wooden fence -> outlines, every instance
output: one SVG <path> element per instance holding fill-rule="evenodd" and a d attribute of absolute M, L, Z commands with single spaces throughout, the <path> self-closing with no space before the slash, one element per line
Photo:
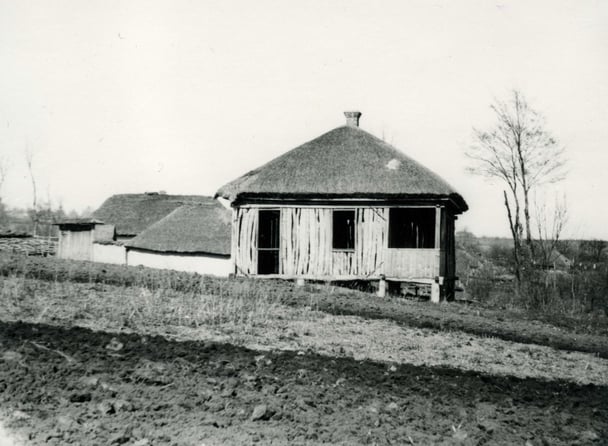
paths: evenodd
<path fill-rule="evenodd" d="M 51 256 L 55 255 L 57 244 L 57 238 L 45 237 L 35 237 L 31 236 L 23 237 L 9 237 L 0 237 L 0 252 L 6 252 L 17 253 L 32 256 Z"/>

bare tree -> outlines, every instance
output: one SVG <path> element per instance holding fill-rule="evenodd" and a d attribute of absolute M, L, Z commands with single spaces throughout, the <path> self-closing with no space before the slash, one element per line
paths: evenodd
<path fill-rule="evenodd" d="M 546 129 L 544 118 L 529 105 L 521 93 L 514 90 L 507 102 L 496 100 L 491 107 L 496 119 L 495 124 L 488 130 L 474 129 L 474 142 L 465 153 L 471 161 L 468 171 L 504 183 L 506 187 L 503 191 L 503 197 L 514 245 L 513 252 L 516 278 L 520 286 L 522 263 L 528 252 L 535 252 L 532 237 L 530 210 L 530 194 L 540 184 L 556 182 L 564 178 L 564 150 Z"/>
<path fill-rule="evenodd" d="M 34 156 L 32 151 L 28 145 L 26 145 L 25 154 L 26 163 L 30 177 L 31 182 L 32 186 L 32 203 L 31 218 L 34 226 L 33 229 L 34 236 L 38 235 L 37 234 L 39 219 L 38 198 L 36 178 L 35 178 L 33 166 L 33 158 Z"/>

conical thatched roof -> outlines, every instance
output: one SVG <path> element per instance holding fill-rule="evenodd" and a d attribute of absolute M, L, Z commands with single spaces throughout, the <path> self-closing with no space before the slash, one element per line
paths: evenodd
<path fill-rule="evenodd" d="M 469 209 L 463 198 L 443 179 L 389 144 L 355 126 L 344 126 L 335 129 L 292 150 L 220 188 L 216 194 L 232 201 L 241 198 L 321 198 L 326 197 L 337 198 L 440 199 L 449 198 L 461 213 Z"/>
<path fill-rule="evenodd" d="M 231 219 L 231 212 L 216 201 L 210 203 L 185 205 L 181 206 L 159 221 L 152 225 L 125 245 L 129 247 L 161 252 L 186 253 L 203 253 L 221 255 L 230 255 Z"/>
<path fill-rule="evenodd" d="M 118 236 L 135 236 L 182 205 L 190 203 L 215 203 L 212 197 L 188 195 L 169 195 L 161 193 L 145 193 L 141 194 L 121 194 L 112 196 L 105 201 L 100 208 L 93 213 L 93 217 L 107 224 L 114 225 Z"/>

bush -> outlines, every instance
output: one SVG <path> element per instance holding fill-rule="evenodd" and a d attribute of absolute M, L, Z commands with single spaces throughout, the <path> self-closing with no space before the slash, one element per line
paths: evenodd
<path fill-rule="evenodd" d="M 465 289 L 468 298 L 480 302 L 486 302 L 489 298 L 494 288 L 495 275 L 492 268 L 485 265 L 476 270 L 474 275 L 469 276 L 465 281 Z"/>
<path fill-rule="evenodd" d="M 522 285 L 522 292 L 526 305 L 531 309 L 544 312 L 557 312 L 573 314 L 579 314 L 600 312 L 606 314 L 608 310 L 608 268 L 604 267 L 591 270 L 573 270 L 568 272 L 549 270 L 532 270 L 525 275 Z"/>

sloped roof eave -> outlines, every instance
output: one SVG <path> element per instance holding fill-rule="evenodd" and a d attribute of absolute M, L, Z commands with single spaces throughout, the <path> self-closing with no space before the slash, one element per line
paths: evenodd
<path fill-rule="evenodd" d="M 413 203 L 419 203 L 423 202 L 434 203 L 449 202 L 454 206 L 458 213 L 462 213 L 468 211 L 468 205 L 462 196 L 458 193 L 444 194 L 413 194 L 397 193 L 393 194 L 381 193 L 368 193 L 336 194 L 328 193 L 324 194 L 316 193 L 282 193 L 260 192 L 242 192 L 230 198 L 233 206 L 239 206 L 246 203 L 257 202 L 291 203 L 296 202 L 365 202 L 374 201 L 382 203 L 392 202 Z"/>
<path fill-rule="evenodd" d="M 133 248 L 152 252 L 165 253 L 207 253 L 217 255 L 229 255 L 231 231 L 230 222 L 230 212 L 217 202 L 212 205 L 183 205 L 162 219 L 150 226 L 136 237 L 125 244 L 129 249 Z"/>
<path fill-rule="evenodd" d="M 175 255 L 198 256 L 206 256 L 213 257 L 230 258 L 231 254 L 227 252 L 217 252 L 209 250 L 190 250 L 178 249 L 146 248 L 138 246 L 134 246 L 130 244 L 125 244 L 126 248 L 129 250 L 145 252 L 161 254 L 168 255 Z"/>

